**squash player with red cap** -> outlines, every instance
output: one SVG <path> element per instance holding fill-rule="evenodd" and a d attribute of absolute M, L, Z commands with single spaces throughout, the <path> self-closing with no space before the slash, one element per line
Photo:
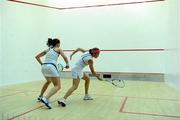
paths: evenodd
<path fill-rule="evenodd" d="M 64 96 L 64 97 L 59 100 L 58 99 L 58 104 L 59 104 L 64 107 L 66 106 L 65 100 L 77 89 L 79 84 L 80 80 L 81 79 L 85 80 L 85 93 L 84 100 L 93 100 L 93 99 L 88 93 L 88 92 L 90 81 L 89 77 L 83 72 L 83 68 L 86 68 L 84 67 L 89 66 L 89 68 L 93 76 L 95 76 L 98 80 L 102 80 L 96 72 L 95 73 L 93 62 L 93 58 L 98 58 L 98 57 L 100 53 L 100 49 L 98 48 L 94 48 L 87 50 L 81 48 L 77 48 L 70 56 L 70 60 L 71 60 L 73 55 L 78 52 L 81 51 L 83 54 L 76 62 L 72 68 L 71 70 L 72 74 L 73 82 L 72 86 L 71 86 Z"/>

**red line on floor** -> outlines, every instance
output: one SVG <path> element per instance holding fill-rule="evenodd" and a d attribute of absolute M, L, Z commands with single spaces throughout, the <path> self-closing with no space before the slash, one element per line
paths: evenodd
<path fill-rule="evenodd" d="M 12 120 L 22 116 L 29 113 L 34 111 L 40 108 L 44 107 L 44 105 L 40 105 L 42 106 L 39 106 L 33 109 L 28 110 L 24 112 L 12 117 L 13 118 L 9 118 L 8 120 Z M 50 103 L 53 103 L 57 101 L 58 100 L 55 100 Z M 48 108 L 47 107 L 47 109 L 48 109 Z"/>
<path fill-rule="evenodd" d="M 150 99 L 161 100 L 176 101 L 180 101 L 180 100 L 172 99 L 168 99 L 154 98 L 150 98 L 136 97 L 122 96 L 113 96 L 116 97 L 125 97 L 125 98 L 119 110 L 119 112 L 123 113 L 132 114 L 143 115 L 158 116 L 167 117 L 176 118 L 180 118 L 180 116 L 170 115 L 156 114 L 147 113 L 135 112 L 129 112 L 123 111 L 125 107 L 126 103 L 128 99 L 128 98 L 143 99 Z M 8 120 L 12 120 L 19 117 L 29 113 L 38 109 L 44 106 L 45 105 L 40 105 L 42 106 L 39 106 L 33 109 L 28 110 L 15 116 L 12 116 L 14 117 L 8 119 Z M 33 92 L 35 91 L 30 91 L 30 90 L 28 91 L 19 92 L 17 93 L 29 92 Z M 110 95 L 100 95 L 100 93 L 99 96 L 112 96 Z M 80 93 L 74 93 L 76 94 L 81 95 Z M 58 100 L 56 100 L 52 102 L 50 103 L 52 103 L 56 101 Z M 98 94 L 92 94 L 94 95 L 98 95 Z M 7 95 L 5 96 L 9 96 L 11 95 Z M 12 89 L 7 89 L 10 90 Z M 14 93 L 13 95 L 15 95 Z"/>
<path fill-rule="evenodd" d="M 147 113 L 135 112 L 128 112 L 124 111 L 121 113 L 134 114 L 139 115 L 143 115 L 156 116 L 167 117 L 176 118 L 180 118 L 180 116 L 170 115 L 156 114 Z"/>
<path fill-rule="evenodd" d="M 133 2 L 121 3 L 107 4 L 92 5 L 84 6 L 75 6 L 63 8 L 61 8 L 45 5 L 39 4 L 28 2 L 26 2 L 18 0 L 6 0 L 8 1 L 20 3 L 31 5 L 42 7 L 50 8 L 55 9 L 61 10 L 72 9 L 87 8 L 98 7 L 113 6 L 125 5 L 132 4 L 147 3 L 153 2 L 157 2 L 166 1 L 164 0 L 151 0 L 145 1 Z"/>
<path fill-rule="evenodd" d="M 35 108 L 27 111 L 19 114 L 15 116 L 13 116 L 13 117 L 8 119 L 8 120 L 12 120 L 19 117 L 31 112 L 36 110 L 44 106 L 45 105 L 41 105 L 41 106 Z"/>
<path fill-rule="evenodd" d="M 123 112 L 123 110 L 125 107 L 125 105 L 127 101 L 128 97 L 126 96 L 119 110 L 119 112 Z"/>

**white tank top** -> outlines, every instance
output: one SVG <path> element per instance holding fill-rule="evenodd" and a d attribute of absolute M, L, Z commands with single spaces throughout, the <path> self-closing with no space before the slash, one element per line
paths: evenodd
<path fill-rule="evenodd" d="M 77 68 L 81 70 L 86 66 L 88 65 L 88 61 L 93 59 L 93 58 L 89 52 L 85 52 L 76 62 L 74 66 L 76 68 Z"/>
<path fill-rule="evenodd" d="M 57 65 L 57 60 L 59 56 L 59 55 L 53 48 L 49 48 L 51 49 L 47 52 L 44 63 L 55 63 L 53 64 Z"/>

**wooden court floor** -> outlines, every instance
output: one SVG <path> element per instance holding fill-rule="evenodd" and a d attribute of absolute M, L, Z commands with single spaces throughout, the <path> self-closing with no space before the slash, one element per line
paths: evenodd
<path fill-rule="evenodd" d="M 165 83 L 161 82 L 133 81 L 126 81 L 126 85 L 125 88 L 117 88 L 108 83 L 95 80 L 91 80 L 89 94 L 95 99 L 90 101 L 83 101 L 84 93 L 84 88 L 83 86 L 84 82 L 82 79 L 78 89 L 68 98 L 66 107 L 62 107 L 57 105 L 57 100 L 62 97 L 70 86 L 72 81 L 64 78 L 61 82 L 61 90 L 55 95 L 51 99 L 53 109 L 50 110 L 43 106 L 42 103 L 37 102 L 36 99 L 39 94 L 39 91 L 43 84 L 44 80 L 40 81 L 22 84 L 0 87 L 0 120 L 180 120 L 180 94 L 172 88 L 168 87 Z M 51 86 L 48 88 L 52 88 L 52 84 Z"/>

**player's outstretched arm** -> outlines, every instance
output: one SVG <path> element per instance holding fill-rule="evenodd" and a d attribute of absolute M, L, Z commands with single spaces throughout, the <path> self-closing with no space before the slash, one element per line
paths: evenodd
<path fill-rule="evenodd" d="M 88 62 L 90 70 L 93 76 L 95 76 L 98 80 L 102 81 L 102 79 L 98 76 L 100 75 L 96 74 L 95 69 L 94 71 L 93 60 L 89 60 Z"/>
<path fill-rule="evenodd" d="M 73 52 L 70 56 L 70 60 L 71 60 L 73 55 L 78 52 L 80 51 L 84 53 L 84 52 L 88 51 L 82 48 L 78 48 L 74 51 Z"/>

